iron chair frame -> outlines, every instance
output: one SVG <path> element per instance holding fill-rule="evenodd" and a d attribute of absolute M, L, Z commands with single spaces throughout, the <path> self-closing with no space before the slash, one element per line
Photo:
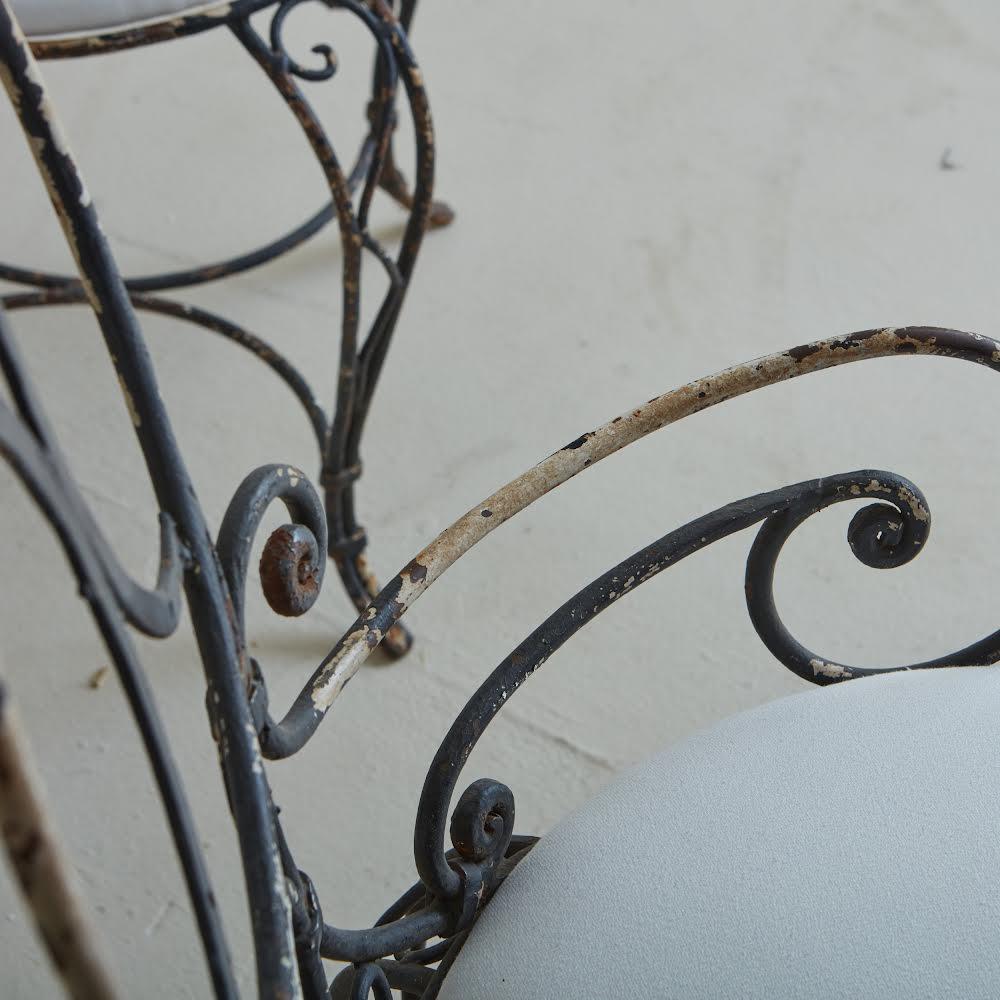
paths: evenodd
<path fill-rule="evenodd" d="M 213 540 L 163 406 L 136 314 L 135 291 L 122 279 L 45 91 L 30 46 L 18 30 L 8 0 L 0 0 L 0 71 L 79 268 L 79 284 L 61 283 L 50 292 L 90 303 L 101 329 L 159 506 L 160 572 L 154 587 L 143 586 L 124 572 L 72 479 L 0 307 L 0 364 L 12 405 L 0 401 L 0 451 L 56 531 L 120 678 L 143 739 L 185 876 L 216 998 L 239 996 L 206 864 L 157 710 L 131 639 L 131 629 L 165 639 L 177 626 L 182 598 L 188 605 L 206 679 L 206 707 L 241 852 L 256 958 L 258 995 L 267 998 L 387 999 L 395 989 L 407 1000 L 433 1000 L 481 910 L 536 839 L 514 833 L 514 796 L 495 779 L 474 780 L 450 807 L 466 760 L 487 726 L 533 672 L 585 624 L 647 580 L 722 537 L 759 525 L 748 559 L 745 586 L 750 620 L 775 658 L 806 681 L 823 685 L 888 671 L 986 664 L 1000 661 L 1000 631 L 934 661 L 881 669 L 857 668 L 817 654 L 799 643 L 783 625 L 773 598 L 774 568 L 786 539 L 810 516 L 836 503 L 866 501 L 851 520 L 847 540 L 858 559 L 874 568 L 898 567 L 918 554 L 927 539 L 931 514 L 917 486 L 890 471 L 864 470 L 809 481 L 739 500 L 663 536 L 603 574 L 555 611 L 490 673 L 454 722 L 429 766 L 414 825 L 414 858 L 418 880 L 370 928 L 344 929 L 325 922 L 319 890 L 297 864 L 270 789 L 265 761 L 290 757 L 305 745 L 373 650 L 386 642 L 414 600 L 478 541 L 554 488 L 649 433 L 729 399 L 794 377 L 865 359 L 925 355 L 965 359 L 1000 372 L 1000 343 L 980 335 L 927 327 L 870 330 L 804 345 L 743 364 L 655 397 L 568 443 L 463 515 L 413 558 L 369 603 L 316 669 L 281 720 L 271 714 L 262 665 L 248 654 L 244 602 L 252 546 L 266 508 L 280 500 L 291 518 L 265 542 L 258 573 L 268 603 L 278 614 L 303 615 L 313 604 L 322 584 L 331 527 L 329 513 L 305 473 L 281 463 L 251 471 L 237 490 Z M 104 998 L 118 995 L 83 912 L 29 767 L 26 743 L 5 696 L 0 699 L 0 818 L 7 852 L 51 956 L 71 996 Z M 378 46 L 386 81 L 400 80 L 418 125 L 418 177 L 406 253 L 413 254 L 430 214 L 432 173 L 430 121 L 419 73 L 402 25 L 380 0 L 317 0 L 349 11 L 366 23 Z M 287 55 L 250 34 L 243 41 L 291 95 L 295 86 Z M 356 214 L 343 182 L 341 219 L 363 219 L 379 175 L 368 171 Z M 328 984 L 323 958 L 350 963 Z M 372 154 L 376 162 L 388 141 L 385 127 Z M 363 225 L 355 235 L 359 251 L 365 244 Z M 305 0 L 285 0 L 285 12 Z"/>
<path fill-rule="evenodd" d="M 320 457 L 320 478 L 328 517 L 328 550 L 354 607 L 361 611 L 380 589 L 367 558 L 367 534 L 356 518 L 355 486 L 362 474 L 362 432 L 426 229 L 449 225 L 454 214 L 446 204 L 430 200 L 434 162 L 433 127 L 418 67 L 402 65 L 384 39 L 377 38 L 370 99 L 366 111 L 368 128 L 349 170 L 345 170 L 324 127 L 302 86 L 330 81 L 337 71 L 337 59 L 330 45 L 314 45 L 315 65 L 303 65 L 288 52 L 284 36 L 288 16 L 306 0 L 236 0 L 171 18 L 90 34 L 33 38 L 28 41 L 36 60 L 68 59 L 109 54 L 226 29 L 261 68 L 296 121 L 321 171 L 331 199 L 300 226 L 263 246 L 229 258 L 194 267 L 124 279 L 133 307 L 202 327 L 236 343 L 269 365 L 297 397 L 311 426 Z M 256 269 L 300 247 L 335 221 L 342 246 L 340 355 L 333 413 L 330 417 L 307 378 L 265 339 L 227 318 L 203 308 L 164 297 L 161 293 L 194 287 Z M 78 278 L 0 262 L 0 279 L 34 289 L 0 297 L 7 310 L 85 303 L 85 294 Z M 407 222 L 398 251 L 393 255 L 369 232 L 368 217 L 373 195 L 380 188 L 407 210 Z M 396 163 L 393 138 L 397 123 L 396 96 L 402 73 L 408 76 L 401 83 L 413 96 L 408 102 L 416 135 L 416 175 L 412 191 Z M 388 289 L 364 341 L 361 336 L 362 263 L 369 253 L 388 276 Z M 332 0 L 319 0 L 331 9 L 345 6 L 373 30 L 381 5 L 391 14 L 393 3 L 342 5 Z M 402 624 L 387 637 L 384 650 L 394 657 L 405 655 L 413 640 Z M 417 0 L 399 0 L 399 29 L 409 34 Z M 254 23 L 269 16 L 266 32 Z M 356 206 L 351 198 L 360 189 Z"/>

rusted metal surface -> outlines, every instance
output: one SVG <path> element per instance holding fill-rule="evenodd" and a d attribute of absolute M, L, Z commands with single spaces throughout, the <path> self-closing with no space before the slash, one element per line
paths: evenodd
<path fill-rule="evenodd" d="M 235 22 L 229 26 L 268 77 L 294 115 L 322 170 L 331 194 L 342 244 L 342 305 L 336 404 L 324 451 L 321 475 L 328 514 L 329 549 L 348 594 L 361 611 L 380 590 L 364 556 L 368 536 L 356 519 L 353 470 L 360 469 L 361 436 L 377 382 L 389 348 L 423 236 L 430 224 L 434 167 L 433 127 L 422 77 L 398 22 L 388 5 L 377 3 L 370 6 L 350 0 L 337 4 L 358 17 L 370 32 L 378 48 L 372 98 L 368 108 L 373 164 L 363 182 L 357 209 L 352 204 L 350 185 L 332 145 L 297 79 L 329 79 L 337 67 L 328 47 L 320 47 L 321 66 L 307 67 L 287 54 L 281 43 L 282 20 L 305 0 L 286 0 L 279 6 L 268 44 L 249 22 Z M 391 156 L 391 140 L 396 121 L 396 93 L 402 84 L 416 140 L 417 175 L 414 188 L 407 201 L 410 214 L 399 250 L 393 260 L 367 230 L 368 207 Z M 388 270 L 389 287 L 364 342 L 359 342 L 361 266 L 366 249 Z M 384 646 L 393 655 L 403 655 L 412 641 L 404 626 L 391 627 Z"/>
<path fill-rule="evenodd" d="M 319 447 L 325 442 L 328 426 L 327 417 L 304 376 L 288 359 L 269 343 L 235 323 L 205 309 L 151 295 L 130 292 L 130 301 L 136 309 L 163 315 L 194 324 L 218 334 L 248 351 L 274 371 L 295 395 L 304 410 Z M 0 303 L 8 312 L 46 306 L 84 304 L 87 296 L 79 282 L 64 287 L 39 289 L 35 291 L 13 293 L 0 298 Z"/>
<path fill-rule="evenodd" d="M 19 886 L 35 919 L 36 927 L 68 995 L 77 1000 L 111 1000 L 122 995 L 115 985 L 113 976 L 88 919 L 71 869 L 65 859 L 42 798 L 41 785 L 18 720 L 4 689 L 0 685 L 0 829 L 7 855 Z"/>
<path fill-rule="evenodd" d="M 314 536 L 305 533 L 299 525 L 286 525 L 274 530 L 264 548 L 259 567 L 262 590 L 272 610 L 281 615 L 295 617 L 305 613 L 314 604 L 319 592 L 321 574 L 318 567 L 321 563 Z"/>
<path fill-rule="evenodd" d="M 455 214 L 446 204 L 432 200 L 434 148 L 432 124 L 421 75 L 404 36 L 416 5 L 402 4 L 398 22 L 390 4 L 349 0 L 240 0 L 183 16 L 85 37 L 32 39 L 32 49 L 39 58 L 60 58 L 107 53 L 228 27 L 260 65 L 299 124 L 322 170 L 331 201 L 299 227 L 258 249 L 218 262 L 173 272 L 125 279 L 135 308 L 168 315 L 219 334 L 251 351 L 286 382 L 306 411 L 317 441 L 329 518 L 329 552 L 355 609 L 362 610 L 381 590 L 366 555 L 368 536 L 356 519 L 354 492 L 357 476 L 342 474 L 349 469 L 360 469 L 360 445 L 365 422 L 425 230 L 450 223 Z M 303 374 L 263 339 L 222 316 L 151 294 L 215 281 L 258 267 L 301 245 L 335 219 L 338 225 L 343 253 L 341 268 L 342 304 L 340 329 L 332 332 L 340 341 L 334 412 L 329 418 Z M 338 61 L 331 45 L 315 45 L 310 62 L 295 59 L 284 43 L 286 19 L 300 6 L 318 3 L 362 20 L 377 47 L 371 97 L 366 110 L 369 126 L 349 172 L 342 168 L 331 141 L 297 82 L 320 83 L 335 76 Z M 83 303 L 87 298 L 79 278 L 0 263 L 0 279 L 38 289 L 0 298 L 8 309 Z M 407 227 L 397 252 L 391 255 L 367 229 L 367 218 L 375 190 L 383 189 L 408 211 Z M 363 343 L 360 338 L 361 267 L 367 250 L 389 276 L 389 288 Z M 416 135 L 417 178 L 411 190 L 396 164 L 393 146 L 400 79 Z M 382 647 L 393 656 L 403 656 L 413 641 L 406 627 L 398 623 L 389 630 Z M 272 9 L 270 22 L 263 35 L 249 17 Z"/>
<path fill-rule="evenodd" d="M 396 163 L 393 145 L 390 141 L 386 149 L 378 183 L 381 188 L 402 207 L 411 211 L 414 206 L 413 193 L 403 173 Z M 434 200 L 431 205 L 428 221 L 429 229 L 442 228 L 454 221 L 455 212 L 447 203 Z M 370 102 L 368 112 L 369 122 L 373 129 L 377 126 L 376 117 L 379 106 L 374 102 Z"/>

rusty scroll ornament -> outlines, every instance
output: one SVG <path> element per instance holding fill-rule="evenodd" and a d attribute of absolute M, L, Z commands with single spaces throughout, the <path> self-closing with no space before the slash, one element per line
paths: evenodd
<path fill-rule="evenodd" d="M 418 805 L 414 836 L 416 881 L 370 928 L 346 929 L 325 922 L 321 890 L 298 864 L 273 800 L 266 760 L 291 756 L 308 741 L 367 656 L 396 636 L 406 610 L 434 581 L 482 538 L 560 484 L 646 435 L 720 402 L 800 375 L 871 358 L 923 355 L 957 358 L 1000 370 L 1000 345 L 986 337 L 939 328 L 878 329 L 813 343 L 759 359 L 665 393 L 578 437 L 468 511 L 422 550 L 378 594 L 344 539 L 357 538 L 350 492 L 361 427 L 431 210 L 432 136 L 423 85 L 404 32 L 414 4 L 403 4 L 399 19 L 381 2 L 330 2 L 362 20 L 376 41 L 377 110 L 362 173 L 345 176 L 295 81 L 327 79 L 337 68 L 331 48 L 319 46 L 315 62 L 294 60 L 282 49 L 282 26 L 303 0 L 278 3 L 268 40 L 246 18 L 271 4 L 231 4 L 203 17 L 232 30 L 286 99 L 323 166 L 345 244 L 345 281 L 356 273 L 365 250 L 396 277 L 368 338 L 358 350 L 356 302 L 345 300 L 338 410 L 328 422 L 301 376 L 263 342 L 207 313 L 195 320 L 262 356 L 303 402 L 323 449 L 322 498 L 302 470 L 278 463 L 252 471 L 236 491 L 213 542 L 171 428 L 135 313 L 145 307 L 191 318 L 188 309 L 124 282 L 99 227 L 93 205 L 52 112 L 37 66 L 5 0 L 0 0 L 0 73 L 76 259 L 79 278 L 35 275 L 35 291 L 8 297 L 7 307 L 87 301 L 98 319 L 160 510 L 158 579 L 147 586 L 125 574 L 67 468 L 0 305 L 0 366 L 10 402 L 0 400 L 0 452 L 48 519 L 60 541 L 120 678 L 146 750 L 186 881 L 215 998 L 240 996 L 207 867 L 156 705 L 132 641 L 132 629 L 165 639 L 177 628 L 182 599 L 187 602 L 205 673 L 206 706 L 241 852 L 260 998 L 434 998 L 477 916 L 536 839 L 515 833 L 515 800 L 510 788 L 490 778 L 473 781 L 450 807 L 465 763 L 485 728 L 529 677 L 586 623 L 651 578 L 722 537 L 759 525 L 747 562 L 746 595 L 752 622 L 777 660 L 811 683 L 830 684 L 881 671 L 841 664 L 802 646 L 782 624 L 773 597 L 773 570 L 787 537 L 809 517 L 837 503 L 862 502 L 847 531 L 854 555 L 873 569 L 899 566 L 916 556 L 927 541 L 931 514 L 918 486 L 889 471 L 866 470 L 820 478 L 736 501 L 665 535 L 608 570 L 555 611 L 488 676 L 456 719 L 430 765 Z M 279 720 L 270 715 L 264 666 L 248 654 L 244 608 L 253 547 L 266 510 L 280 501 L 289 519 L 266 539 L 258 571 L 267 601 L 276 614 L 306 615 L 319 594 L 330 552 L 345 580 L 345 563 L 354 561 L 360 614 Z M 58 859 L 55 838 L 0 696 L 0 808 L 8 850 L 43 938 L 52 948 L 53 910 L 74 897 L 65 865 L 53 861 L 32 870 L 37 859 Z M 389 165 L 393 95 L 402 86 L 418 129 L 418 174 L 403 246 L 394 261 L 368 237 L 364 220 Z M 74 907 L 69 951 L 58 952 L 65 988 L 74 997 L 112 997 L 115 984 L 85 917 Z M 1000 631 L 946 657 L 890 670 L 985 664 L 1000 661 Z M 329 983 L 323 959 L 348 963 Z"/>
<path fill-rule="evenodd" d="M 300 226 L 260 248 L 226 259 L 183 270 L 124 279 L 133 308 L 171 317 L 212 332 L 251 352 L 281 378 L 300 403 L 316 441 L 329 525 L 327 546 L 350 599 L 360 611 L 380 590 L 366 556 L 367 536 L 356 515 L 355 486 L 362 473 L 361 441 L 366 419 L 394 333 L 424 234 L 430 228 L 446 225 L 454 218 L 449 206 L 431 199 L 434 165 L 433 127 L 422 78 L 406 39 L 416 3 L 402 3 L 397 16 L 389 3 L 354 0 L 239 0 L 189 15 L 94 35 L 29 40 L 36 58 L 66 58 L 109 53 L 224 28 L 255 61 L 299 126 L 304 141 L 317 163 L 330 200 Z M 262 266 L 300 246 L 332 223 L 336 223 L 342 248 L 340 325 L 330 332 L 340 340 L 337 375 L 331 387 L 336 402 L 329 417 L 318 394 L 301 371 L 262 337 L 215 313 L 160 294 L 219 280 Z M 368 128 L 348 170 L 343 164 L 302 86 L 327 82 L 336 74 L 337 58 L 330 44 L 317 44 L 308 57 L 292 55 L 284 39 L 285 25 L 299 6 L 323 6 L 361 21 L 376 48 L 367 113 Z M 85 304 L 88 298 L 79 278 L 0 263 L 0 278 L 30 288 L 0 297 L 7 310 Z M 399 247 L 392 253 L 368 230 L 368 214 L 376 190 L 384 190 L 408 212 Z M 361 337 L 362 266 L 366 257 L 385 273 L 388 285 L 365 337 Z M 410 118 L 415 138 L 415 174 L 412 189 L 396 164 L 393 139 L 401 107 Z M 404 626 L 396 626 L 384 646 L 391 655 L 403 656 L 412 642 Z M 270 15 L 265 29 L 259 20 Z"/>

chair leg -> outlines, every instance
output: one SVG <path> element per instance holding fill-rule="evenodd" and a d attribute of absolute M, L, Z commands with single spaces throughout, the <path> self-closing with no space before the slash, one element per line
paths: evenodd
<path fill-rule="evenodd" d="M 405 177 L 395 161 L 394 150 L 394 142 L 390 142 L 379 179 L 379 187 L 384 191 L 403 208 L 409 210 L 413 208 L 413 196 Z M 435 199 L 432 203 L 427 228 L 434 229 L 443 228 L 449 225 L 455 218 L 455 212 L 449 204 Z"/>
<path fill-rule="evenodd" d="M 265 36 L 246 17 L 232 22 L 228 26 L 269 79 L 297 121 L 327 181 L 342 245 L 341 279 L 342 291 L 335 407 L 323 450 L 321 477 L 326 497 L 330 552 L 346 590 L 359 611 L 363 611 L 381 589 L 365 558 L 367 536 L 355 518 L 354 484 L 361 474 L 360 441 L 374 391 L 392 338 L 423 236 L 433 222 L 443 226 L 454 216 L 449 207 L 433 203 L 434 141 L 427 97 L 403 27 L 384 5 L 345 4 L 345 8 L 364 23 L 377 47 L 367 114 L 370 128 L 354 170 L 345 173 L 332 143 L 298 81 L 317 83 L 334 77 L 337 60 L 327 45 L 312 48 L 319 58 L 317 65 L 302 65 L 285 49 L 283 23 L 298 4 L 280 5 Z M 388 191 L 408 212 L 407 226 L 395 256 L 390 256 L 368 229 L 368 214 L 373 194 L 378 187 Z M 365 337 L 360 336 L 360 292 L 363 260 L 366 252 L 386 271 L 389 287 Z M 402 104 L 412 118 L 416 149 L 414 185 L 410 189 L 395 163 L 392 149 L 398 91 L 406 93 Z M 412 637 L 398 624 L 390 629 L 381 643 L 390 655 L 401 656 L 411 647 Z M 412 16 L 412 3 L 405 13 Z"/>

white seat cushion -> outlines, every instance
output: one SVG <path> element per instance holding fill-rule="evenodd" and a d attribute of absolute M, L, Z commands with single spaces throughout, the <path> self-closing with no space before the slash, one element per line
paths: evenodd
<path fill-rule="evenodd" d="M 52 35 L 56 36 L 111 29 L 136 23 L 157 20 L 220 6 L 218 0 L 213 3 L 196 3 L 191 0 L 13 0 L 13 10 L 25 34 L 29 37 Z"/>
<path fill-rule="evenodd" d="M 793 696 L 726 721 L 629 771 L 545 836 L 505 883 L 481 916 L 447 978 L 439 1000 L 606 1000 L 610 998 L 797 998 L 898 998 L 902 1000 L 1000 998 L 1000 673 L 995 667 L 887 675 Z"/>

